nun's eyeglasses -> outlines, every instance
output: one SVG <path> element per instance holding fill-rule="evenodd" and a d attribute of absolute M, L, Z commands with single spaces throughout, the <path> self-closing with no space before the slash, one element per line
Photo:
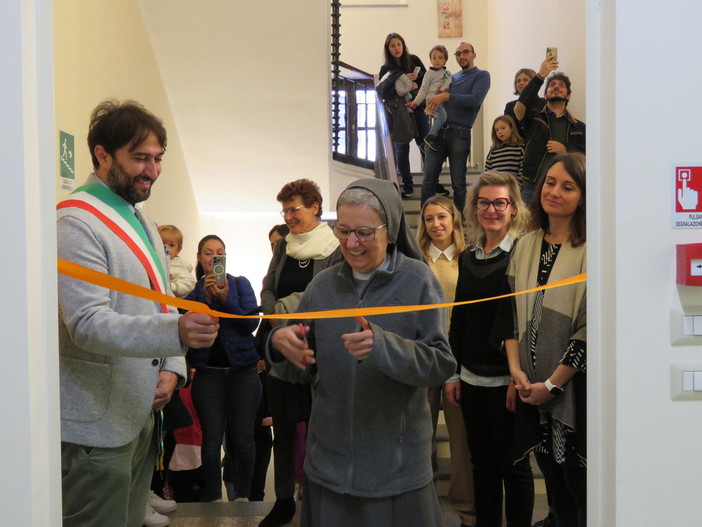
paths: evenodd
<path fill-rule="evenodd" d="M 333 227 L 333 232 L 336 237 L 341 240 L 346 240 L 350 238 L 351 233 L 355 234 L 357 239 L 362 242 L 369 242 L 374 240 L 377 230 L 386 227 L 386 223 L 377 227 L 360 227 L 356 229 L 350 229 L 341 225 L 337 225 Z"/>

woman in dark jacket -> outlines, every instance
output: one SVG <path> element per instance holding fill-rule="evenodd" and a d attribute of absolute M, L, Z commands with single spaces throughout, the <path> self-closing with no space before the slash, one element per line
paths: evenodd
<path fill-rule="evenodd" d="M 233 453 L 236 478 L 235 495 L 233 499 L 248 498 L 255 457 L 254 427 L 261 394 L 261 386 L 256 366 L 258 355 L 254 345 L 253 332 L 258 324 L 258 320 L 221 318 L 219 333 L 212 347 L 188 350 L 188 357 L 191 364 L 196 370 L 192 387 L 192 398 L 201 424 L 203 437 L 201 454 L 204 484 L 199 497 L 200 501 L 215 501 L 221 499 L 222 480 L 221 473 L 221 447 L 226 425 L 228 440 L 234 449 Z M 188 295 L 186 299 L 204 302 L 214 310 L 232 314 L 245 315 L 257 311 L 257 301 L 249 281 L 244 277 L 234 277 L 228 274 L 226 284 L 216 284 L 212 268 L 213 255 L 225 255 L 225 246 L 222 240 L 214 235 L 207 235 L 198 244 L 196 276 L 198 281 L 194 290 Z"/>
<path fill-rule="evenodd" d="M 281 213 L 290 232 L 275 245 L 261 294 L 261 306 L 264 314 L 291 312 L 295 310 L 307 286 L 318 273 L 342 260 L 338 241 L 327 224 L 321 221 L 323 200 L 318 185 L 309 179 L 300 179 L 285 184 L 276 197 L 282 208 Z M 290 522 L 295 514 L 295 438 L 297 423 L 309 421 L 311 402 L 310 385 L 292 384 L 268 374 L 267 381 L 267 391 L 273 423 L 274 439 L 273 451 L 276 503 L 258 527 L 278 527 Z M 259 330 L 267 332 L 278 325 L 277 320 L 266 320 Z"/>
<path fill-rule="evenodd" d="M 389 33 L 386 38 L 384 45 L 384 63 L 379 72 L 379 80 L 390 70 L 399 70 L 406 74 L 416 85 L 411 93 L 415 96 L 424 76 L 426 69 L 421 60 L 415 55 L 409 53 L 403 37 L 396 33 Z M 409 143 L 393 143 L 394 151 L 398 173 L 402 180 L 402 190 L 403 198 L 413 193 L 413 185 L 410 168 L 409 155 Z M 423 139 L 429 131 L 428 119 L 424 112 L 425 105 L 421 104 L 412 114 L 416 127 L 415 142 L 423 153 L 424 144 Z M 414 71 L 419 68 L 418 72 Z"/>

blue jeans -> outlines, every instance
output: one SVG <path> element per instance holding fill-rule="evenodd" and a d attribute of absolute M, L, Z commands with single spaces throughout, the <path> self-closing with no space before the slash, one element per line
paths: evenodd
<path fill-rule="evenodd" d="M 434 195 L 443 163 L 448 157 L 450 168 L 450 173 L 454 199 L 455 204 L 459 211 L 463 211 L 467 189 L 466 177 L 467 167 L 466 169 L 467 159 L 470 152 L 471 128 L 454 125 L 446 125 L 439 131 L 438 152 L 428 148 L 425 153 L 424 166 L 424 175 L 421 192 L 421 204 Z"/>
<path fill-rule="evenodd" d="M 447 113 L 442 104 L 436 110 L 431 127 L 427 135 L 431 135 L 438 136 L 442 127 L 445 123 L 447 119 Z"/>
<path fill-rule="evenodd" d="M 236 497 L 248 497 L 253 473 L 255 454 L 254 427 L 262 390 L 256 365 L 243 370 L 234 370 L 230 368 L 208 368 L 197 371 L 192 383 L 192 399 L 200 421 L 202 430 L 202 475 L 204 482 L 204 487 L 201 492 L 201 501 L 213 501 L 222 497 L 221 448 L 226 426 L 229 443 L 233 449 L 232 456 L 234 464 Z"/>

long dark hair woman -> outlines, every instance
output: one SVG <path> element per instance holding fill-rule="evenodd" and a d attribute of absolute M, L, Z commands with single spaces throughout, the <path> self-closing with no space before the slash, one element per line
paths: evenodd
<path fill-rule="evenodd" d="M 398 70 L 404 73 L 414 84 L 411 94 L 415 96 L 424 76 L 426 69 L 419 57 L 409 53 L 404 38 L 397 33 L 389 33 L 386 38 L 383 49 L 384 62 L 379 73 L 379 79 L 382 79 L 385 74 L 392 70 Z M 409 156 L 410 144 L 406 143 L 393 143 L 397 171 L 402 181 L 402 193 L 405 197 L 413 194 L 413 183 L 411 175 Z M 424 144 L 423 140 L 429 130 L 429 125 L 427 117 L 424 112 L 424 102 L 411 115 L 415 128 L 415 141 L 421 152 L 423 152 Z M 404 101 L 402 107 L 405 112 Z M 418 67 L 418 72 L 414 72 Z"/>
<path fill-rule="evenodd" d="M 318 184 L 308 179 L 299 179 L 284 185 L 276 197 L 281 206 L 281 213 L 290 233 L 276 243 L 261 294 L 261 306 L 264 314 L 291 312 L 295 310 L 307 286 L 318 273 L 342 259 L 338 241 L 329 226 L 321 221 L 322 211 L 322 197 Z M 271 512 L 259 523 L 260 527 L 277 527 L 290 522 L 295 514 L 295 440 L 297 423 L 309 421 L 311 402 L 310 385 L 292 384 L 268 374 L 267 381 L 267 394 L 273 420 L 274 442 L 274 471 L 276 500 Z M 275 321 L 269 324 L 258 331 L 268 331 L 277 325 Z"/>
<path fill-rule="evenodd" d="M 550 495 L 556 526 L 585 527 L 586 521 L 586 283 L 579 283 L 560 288 L 519 295 L 514 298 L 516 318 L 513 325 L 511 338 L 505 341 L 511 374 L 518 393 L 516 422 L 517 456 L 523 457 L 533 450 Z M 554 282 L 586 272 L 586 180 L 585 155 L 578 153 L 565 153 L 556 156 L 545 174 L 537 184 L 535 198 L 531 208 L 533 231 L 522 237 L 514 251 L 508 270 L 508 277 L 515 292 Z"/>
<path fill-rule="evenodd" d="M 255 457 L 254 427 L 261 394 L 261 386 L 256 365 L 258 358 L 253 333 L 259 322 L 254 319 L 221 318 L 220 331 L 213 345 L 209 348 L 189 349 L 188 356 L 190 363 L 196 370 L 192 386 L 192 399 L 199 418 L 202 430 L 202 475 L 204 484 L 199 497 L 200 501 L 216 501 L 222 499 L 221 450 L 225 427 L 229 444 L 233 446 L 233 456 L 236 478 L 235 492 L 232 499 L 248 499 Z M 227 273 L 225 283 L 217 283 L 213 268 L 214 255 L 226 255 L 225 243 L 217 235 L 208 235 L 201 239 L 198 245 L 196 273 L 197 281 L 196 288 L 185 298 L 205 303 L 215 310 L 238 315 L 246 315 L 257 311 L 258 304 L 250 282 L 243 276 L 235 277 Z"/>

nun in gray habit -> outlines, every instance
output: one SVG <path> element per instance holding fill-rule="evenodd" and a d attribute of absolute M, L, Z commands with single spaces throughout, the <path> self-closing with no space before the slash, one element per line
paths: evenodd
<path fill-rule="evenodd" d="M 301 526 L 435 527 L 441 524 L 441 510 L 433 484 L 431 461 L 432 427 L 427 399 L 427 387 L 441 385 L 455 370 L 456 364 L 447 342 L 445 309 L 435 309 L 397 314 L 301 320 L 270 334 L 267 352 L 276 375 L 292 382 L 314 382 L 314 394 L 309 425 Z M 445 302 L 441 286 L 422 258 L 418 244 L 406 225 L 400 196 L 391 182 L 375 179 L 361 179 L 349 185 L 338 198 L 335 234 L 339 239 L 344 261 L 319 273 L 307 287 L 297 312 L 303 312 L 350 308 L 433 304 Z"/>

